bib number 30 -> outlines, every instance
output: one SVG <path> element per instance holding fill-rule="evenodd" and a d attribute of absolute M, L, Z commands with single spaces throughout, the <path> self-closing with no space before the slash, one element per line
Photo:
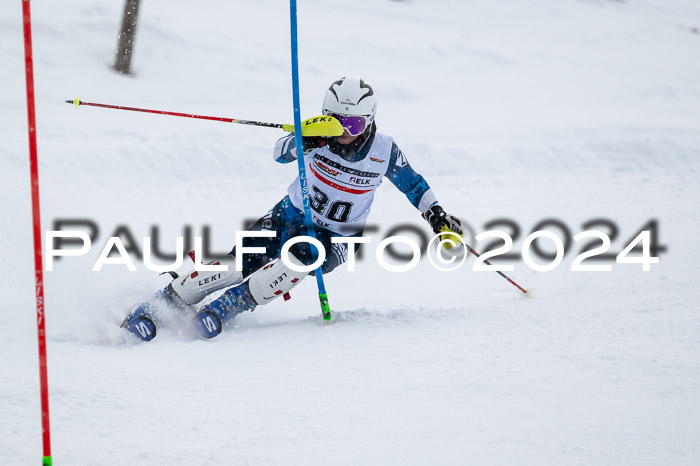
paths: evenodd
<path fill-rule="evenodd" d="M 347 201 L 337 200 L 329 204 L 329 196 L 315 186 L 312 186 L 313 193 L 310 199 L 311 208 L 319 214 L 335 222 L 343 223 L 347 222 L 353 203 Z"/>

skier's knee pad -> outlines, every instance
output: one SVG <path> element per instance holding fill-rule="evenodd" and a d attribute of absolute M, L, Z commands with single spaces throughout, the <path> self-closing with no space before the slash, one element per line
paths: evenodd
<path fill-rule="evenodd" d="M 228 271 L 194 271 L 187 275 L 173 280 L 172 285 L 173 290 L 188 304 L 193 305 L 199 302 L 210 293 L 232 286 L 242 281 L 243 277 L 242 273 L 235 270 L 235 256 L 228 255 L 223 258 L 209 263 L 209 265 L 213 264 L 228 265 Z"/>
<path fill-rule="evenodd" d="M 248 282 L 249 290 L 258 305 L 263 305 L 288 292 L 299 283 L 308 275 L 308 272 L 300 272 L 290 269 L 279 257 L 250 275 Z M 303 266 L 304 264 L 291 254 L 288 257 L 290 262 L 297 266 Z"/>

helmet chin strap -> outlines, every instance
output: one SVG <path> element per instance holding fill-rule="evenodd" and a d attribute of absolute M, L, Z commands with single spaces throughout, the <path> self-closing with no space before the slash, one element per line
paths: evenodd
<path fill-rule="evenodd" d="M 350 162 L 355 162 L 363 159 L 366 155 L 366 153 L 362 154 L 363 150 L 369 148 L 376 132 L 376 125 L 374 121 L 361 135 L 351 142 L 347 144 L 342 144 L 338 142 L 338 138 L 330 138 L 328 146 L 331 152 Z"/>

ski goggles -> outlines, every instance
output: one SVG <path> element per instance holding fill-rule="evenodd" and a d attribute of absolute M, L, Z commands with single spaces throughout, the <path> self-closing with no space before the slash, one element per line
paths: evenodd
<path fill-rule="evenodd" d="M 348 116 L 340 114 L 332 113 L 328 113 L 327 115 L 335 118 L 339 121 L 341 125 L 350 135 L 354 136 L 358 136 L 364 132 L 367 126 L 367 121 L 368 117 L 364 116 Z"/>

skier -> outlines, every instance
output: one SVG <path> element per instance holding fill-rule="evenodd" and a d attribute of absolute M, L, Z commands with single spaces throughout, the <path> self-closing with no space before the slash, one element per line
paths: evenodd
<path fill-rule="evenodd" d="M 376 131 L 377 99 L 371 86 L 358 77 L 343 77 L 330 85 L 323 103 L 323 116 L 309 119 L 302 123 L 303 153 L 316 238 L 323 244 L 327 256 L 321 267 L 324 274 L 330 272 L 347 259 L 347 244 L 331 242 L 333 237 L 361 236 L 377 188 L 386 176 L 423 215 L 435 233 L 450 232 L 462 235 L 461 222 L 455 217 L 445 213 L 425 179 L 411 168 L 405 156 L 391 138 Z M 122 325 L 144 340 L 149 341 L 156 336 L 157 309 L 165 305 L 180 311 L 195 312 L 195 305 L 213 292 L 228 288 L 221 296 L 202 308 L 195 316 L 195 325 L 203 337 L 212 338 L 221 333 L 224 323 L 244 311 L 254 309 L 286 294 L 309 273 L 291 270 L 279 257 L 283 245 L 291 238 L 306 235 L 301 188 L 298 176 L 287 188 L 287 195 L 249 230 L 276 232 L 275 237 L 247 237 L 242 242 L 244 247 L 264 247 L 265 253 L 244 253 L 242 272 L 235 271 L 236 247 L 226 257 L 209 264 L 228 266 L 228 271 L 195 271 L 181 278 L 172 271 L 173 281 L 156 295 L 153 301 L 140 304 L 127 316 Z M 296 161 L 297 155 L 295 136 L 292 132 L 277 141 L 273 154 L 275 161 L 285 163 Z M 314 263 L 309 243 L 301 242 L 290 247 L 289 261 L 299 266 Z"/>

